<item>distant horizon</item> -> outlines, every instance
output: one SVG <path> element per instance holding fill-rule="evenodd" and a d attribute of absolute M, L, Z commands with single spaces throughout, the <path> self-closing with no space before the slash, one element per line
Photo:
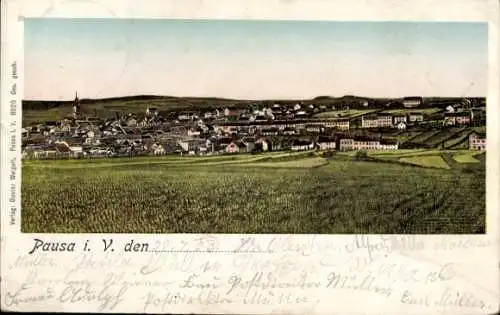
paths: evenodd
<path fill-rule="evenodd" d="M 111 98 L 117 95 L 157 95 L 188 97 L 212 97 L 254 100 L 283 99 L 309 99 L 324 95 L 370 95 L 374 98 L 396 98 L 412 95 L 427 97 L 474 97 L 487 94 L 488 56 L 488 24 L 477 22 L 367 22 L 236 20 L 183 20 L 27 18 L 25 22 L 25 98 L 29 100 L 70 100 L 76 89 L 82 97 L 90 99 Z"/>
<path fill-rule="evenodd" d="M 387 96 L 375 97 L 361 95 L 348 94 L 337 96 L 324 94 L 309 98 L 272 98 L 254 99 L 236 98 L 213 96 L 179 96 L 173 95 L 151 94 L 134 94 L 115 96 L 96 98 L 82 97 L 79 93 L 78 96 L 79 100 L 84 100 L 97 101 L 101 100 L 114 99 L 138 97 L 172 98 L 212 99 L 216 99 L 236 101 L 277 101 L 298 100 L 296 101 L 305 100 L 313 100 L 316 98 L 326 97 L 336 99 L 347 97 L 354 97 L 363 99 L 402 99 L 408 97 L 422 97 L 423 99 L 430 98 L 488 98 L 485 96 L 432 96 L 409 95 L 392 97 Z M 60 99 L 56 100 L 52 99 L 28 99 L 24 98 L 23 101 L 50 102 L 69 102 L 74 100 L 75 96 L 73 93 L 73 97 L 66 99 Z"/>

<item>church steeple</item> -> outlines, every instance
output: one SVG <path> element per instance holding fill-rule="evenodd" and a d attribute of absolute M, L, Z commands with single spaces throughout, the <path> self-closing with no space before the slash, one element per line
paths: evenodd
<path fill-rule="evenodd" d="M 77 91 L 75 91 L 75 98 L 73 102 L 73 118 L 75 119 L 79 118 L 80 114 L 80 102 L 78 96 Z"/>

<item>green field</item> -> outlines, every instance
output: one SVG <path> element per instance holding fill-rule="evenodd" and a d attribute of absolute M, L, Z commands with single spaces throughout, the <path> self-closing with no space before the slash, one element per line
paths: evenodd
<path fill-rule="evenodd" d="M 441 156 L 437 155 L 431 155 L 429 156 L 420 156 L 406 157 L 400 158 L 400 161 L 406 163 L 412 164 L 425 167 L 436 168 L 440 168 L 449 169 L 450 167 L 443 159 Z"/>
<path fill-rule="evenodd" d="M 469 152 L 467 153 L 457 154 L 453 156 L 453 159 L 458 163 L 478 163 L 481 162 L 474 157 L 477 155 L 477 152 Z"/>
<path fill-rule="evenodd" d="M 434 108 L 410 109 L 391 109 L 382 111 L 382 113 L 384 113 L 396 115 L 406 115 L 410 113 L 416 113 L 429 114 L 433 114 L 443 110 L 442 108 L 432 107 Z"/>
<path fill-rule="evenodd" d="M 418 134 L 413 137 L 408 139 L 409 142 L 421 144 L 425 144 L 427 140 L 428 139 L 439 134 L 442 131 L 435 130 L 431 130 L 429 131 L 425 131 Z"/>
<path fill-rule="evenodd" d="M 329 111 L 316 114 L 312 117 L 319 118 L 329 118 L 342 117 L 351 118 L 359 116 L 364 115 L 377 111 L 378 110 L 361 110 L 354 109 L 350 110 L 341 110 Z"/>
<path fill-rule="evenodd" d="M 431 137 L 427 138 L 425 143 L 431 147 L 440 147 L 449 140 L 459 138 L 461 134 L 467 131 L 468 129 L 464 127 L 462 128 L 451 128 L 440 131 L 439 133 Z"/>
<path fill-rule="evenodd" d="M 22 176 L 22 232 L 51 233 L 343 233 L 485 233 L 485 168 L 484 159 L 475 163 L 455 163 L 447 155 L 466 155 L 466 151 L 440 151 L 406 150 L 401 152 L 369 152 L 369 160 L 359 161 L 347 154 L 338 154 L 327 159 L 316 153 L 284 153 L 206 157 L 121 158 L 114 159 L 47 161 L 24 161 Z M 415 167 L 402 159 L 426 161 Z M 448 168 L 435 168 L 443 163 L 447 164 Z M 441 153 L 447 159 L 438 161 Z"/>
<path fill-rule="evenodd" d="M 419 132 L 403 133 L 403 136 L 397 135 L 396 138 L 402 143 L 410 143 L 430 148 L 460 150 L 468 149 L 468 136 L 472 131 L 485 132 L 487 127 L 481 126 L 479 127 L 458 127 L 444 128 L 440 130 L 431 130 Z M 412 136 L 407 136 L 407 134 L 412 134 Z"/>

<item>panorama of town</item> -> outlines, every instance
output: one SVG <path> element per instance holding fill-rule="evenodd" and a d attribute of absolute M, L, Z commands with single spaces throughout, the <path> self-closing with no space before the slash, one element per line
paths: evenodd
<path fill-rule="evenodd" d="M 151 106 L 140 112 L 117 111 L 113 117 L 101 117 L 90 115 L 92 104 L 86 105 L 76 94 L 72 104 L 72 115 L 56 121 L 37 122 L 25 125 L 22 130 L 23 147 L 22 156 L 27 159 L 99 158 L 121 156 L 159 156 L 168 154 L 191 155 L 213 155 L 263 152 L 268 151 L 303 151 L 307 150 L 340 151 L 398 150 L 402 149 L 431 148 L 425 141 L 412 141 L 411 135 L 433 130 L 437 132 L 451 128 L 455 130 L 466 130 L 467 134 L 463 137 L 467 147 L 472 150 L 486 150 L 486 135 L 476 127 L 486 126 L 486 100 L 482 98 L 456 98 L 443 101 L 435 101 L 413 96 L 389 100 L 383 104 L 379 101 L 354 97 L 347 101 L 337 103 L 333 106 L 320 97 L 306 101 L 249 101 L 242 103 L 235 102 L 227 106 L 207 106 L 185 110 L 164 110 Z M 450 138 L 444 137 L 443 144 Z M 441 144 L 434 144 L 435 149 Z"/>

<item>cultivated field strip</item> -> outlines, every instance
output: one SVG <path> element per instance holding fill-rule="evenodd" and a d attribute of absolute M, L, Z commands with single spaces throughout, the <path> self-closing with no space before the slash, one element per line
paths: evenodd
<path fill-rule="evenodd" d="M 399 159 L 399 162 L 416 165 L 424 167 L 449 169 L 450 167 L 448 163 L 440 156 L 442 155 L 430 155 L 426 156 L 420 156 L 404 157 Z"/>
<path fill-rule="evenodd" d="M 327 159 L 304 153 L 292 155 L 287 154 L 261 155 L 262 160 L 247 162 L 258 156 L 249 156 L 229 162 L 221 159 L 220 164 L 194 163 L 180 163 L 176 166 L 148 163 L 94 168 L 59 168 L 39 167 L 36 163 L 23 168 L 22 203 L 22 230 L 26 232 L 55 233 L 311 233 L 484 233 L 485 193 L 485 171 L 484 158 L 478 163 L 453 163 L 450 169 L 437 169 L 402 165 L 397 162 L 400 156 L 395 157 L 395 163 L 382 163 L 375 161 L 356 161 L 347 156 Z M 418 158 L 428 158 L 421 151 L 412 153 Z"/>
<path fill-rule="evenodd" d="M 295 160 L 306 155 L 311 154 L 300 152 L 294 153 L 267 154 L 265 155 L 227 155 L 208 157 L 187 157 L 185 158 L 173 156 L 153 158 L 133 158 L 105 159 L 83 160 L 61 160 L 56 162 L 44 160 L 38 161 L 28 161 L 24 163 L 24 167 L 45 168 L 75 169 L 80 168 L 102 168 L 129 166 L 152 165 L 167 165 L 172 166 L 197 164 L 207 166 L 215 165 L 249 163 L 254 162 L 277 161 L 289 158 Z"/>

